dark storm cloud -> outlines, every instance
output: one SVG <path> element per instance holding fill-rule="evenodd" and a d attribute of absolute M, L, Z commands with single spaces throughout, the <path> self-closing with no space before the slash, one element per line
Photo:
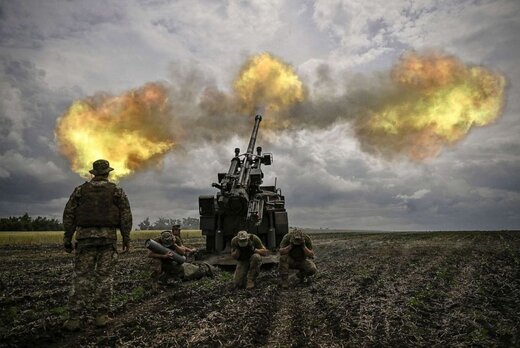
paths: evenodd
<path fill-rule="evenodd" d="M 517 160 L 486 162 L 473 164 L 450 160 L 456 152 L 450 152 L 431 163 L 382 163 L 355 151 L 355 144 L 349 144 L 352 140 L 339 141 L 337 135 L 343 133 L 331 130 L 308 138 L 311 145 L 298 146 L 298 140 L 263 147 L 274 153 L 275 162 L 271 168 L 265 169 L 266 174 L 274 168 L 278 177 L 278 183 L 285 195 L 293 224 L 358 229 L 408 229 L 426 228 L 435 230 L 450 229 L 487 229 L 498 226 L 502 228 L 515 228 L 520 222 L 519 217 L 514 213 L 518 207 L 518 194 L 515 190 L 515 175 L 510 175 L 516 167 Z M 291 157 L 290 163 L 279 163 Z"/>
<path fill-rule="evenodd" d="M 52 182 L 43 182 L 39 180 L 35 180 L 35 178 L 27 173 L 18 174 L 17 173 L 12 175 L 9 179 L 3 179 L 1 182 L 2 200 L 6 199 L 14 204 L 22 203 L 29 204 L 40 202 L 45 202 L 49 200 L 66 197 L 71 194 L 71 189 L 65 185 L 62 185 L 64 177 L 48 178 Z"/>
<path fill-rule="evenodd" d="M 81 36 L 90 31 L 96 26 L 107 24 L 116 24 L 122 20 L 123 16 L 119 7 L 98 1 L 90 1 L 86 3 L 55 1 L 39 2 L 37 7 L 29 2 L 15 1 L 7 1 L 0 4 L 0 46 L 10 48 L 19 48 L 40 49 L 46 44 L 45 40 L 61 40 Z M 52 17 L 56 20 L 48 20 Z"/>
<path fill-rule="evenodd" d="M 198 195 L 217 193 L 211 186 L 219 173 L 227 170 L 234 147 L 246 148 L 252 120 L 234 112 L 229 99 L 230 82 L 247 55 L 268 50 L 295 64 L 298 73 L 306 77 L 312 101 L 298 105 L 288 115 L 294 123 L 294 132 L 281 131 L 270 135 L 261 127 L 259 144 L 274 155 L 274 165 L 264 168 L 266 185 L 276 181 L 286 197 L 290 225 L 363 229 L 478 229 L 519 228 L 518 164 L 520 155 L 518 94 L 519 14 L 517 1 L 461 2 L 316 1 L 303 4 L 268 2 L 230 2 L 225 6 L 214 3 L 155 1 L 132 2 L 1 2 L 0 7 L 0 45 L 2 52 L 0 83 L 0 216 L 22 213 L 59 216 L 73 187 L 83 182 L 55 152 L 53 131 L 55 120 L 73 100 L 102 90 L 112 94 L 166 77 L 172 85 L 171 101 L 183 127 L 197 130 L 191 134 L 176 133 L 182 143 L 167 157 L 162 168 L 141 173 L 120 182 L 130 199 L 137 224 L 144 218 L 198 216 Z M 374 89 L 384 87 L 385 79 L 365 77 L 375 70 L 386 70 L 405 48 L 441 47 L 471 63 L 485 64 L 506 74 L 510 82 L 510 99 L 502 119 L 493 126 L 472 133 L 460 146 L 448 148 L 435 160 L 419 164 L 384 160 L 361 152 L 352 130 L 345 124 L 372 102 Z M 168 72 L 165 62 L 172 62 Z"/>
<path fill-rule="evenodd" d="M 0 121 L 7 126 L 1 130 L 6 134 L 12 134 L 2 139 L 3 151 L 17 145 L 26 151 L 36 155 L 50 155 L 54 152 L 41 144 L 44 137 L 52 142 L 53 138 L 54 121 L 57 115 L 61 114 L 70 103 L 80 92 L 79 88 L 67 91 L 63 90 L 53 90 L 48 87 L 45 81 L 45 72 L 27 60 L 15 60 L 8 56 L 0 56 L 0 74 L 2 78 L 2 93 L 4 98 L 0 101 Z M 23 138 L 23 144 L 17 142 Z"/>
<path fill-rule="evenodd" d="M 4 135 L 0 140 L 0 189 L 2 193 L 0 201 L 4 214 L 14 214 L 26 211 L 33 204 L 40 204 L 43 209 L 41 213 L 56 214 L 51 209 L 45 209 L 45 203 L 51 200 L 59 199 L 68 195 L 66 187 L 72 183 L 74 177 L 67 172 L 65 161 L 54 152 L 54 123 L 57 115 L 61 113 L 74 97 L 77 92 L 71 91 L 55 91 L 48 87 L 44 80 L 46 72 L 36 67 L 33 63 L 23 60 L 15 60 L 8 56 L 2 56 L 0 60 L 1 92 L 3 97 L 0 101 L 0 122 L 3 126 L 1 131 Z"/>
<path fill-rule="evenodd" d="M 36 49 L 42 47 L 42 41 L 44 40 L 44 36 L 36 24 L 29 21 L 24 22 L 24 18 L 30 18 L 28 9 L 23 6 L 20 2 L 4 2 L 0 4 L 0 43 L 2 47 L 7 47 L 30 48 Z"/>
<path fill-rule="evenodd" d="M 520 194 L 520 175 L 515 175 L 515 173 L 520 173 L 520 163 L 516 161 L 514 162 L 504 160 L 489 163 L 471 164 L 467 165 L 460 169 L 461 175 L 467 179 L 469 184 L 476 187 L 504 190 L 505 191 L 511 191 Z"/>

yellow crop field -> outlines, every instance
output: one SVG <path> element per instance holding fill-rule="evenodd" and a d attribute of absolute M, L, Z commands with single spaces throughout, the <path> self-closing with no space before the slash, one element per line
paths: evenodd
<path fill-rule="evenodd" d="M 39 244 L 49 244 L 62 243 L 63 239 L 63 232 L 57 231 L 18 231 L 12 232 L 6 231 L 8 232 L 0 232 L 0 245 L 22 245 L 26 244 L 30 245 Z M 155 230 L 150 230 L 142 231 L 139 230 L 131 232 L 131 240 L 144 240 L 156 237 L 160 234 L 161 230 L 157 231 Z M 197 238 L 202 236 L 201 231 L 199 230 L 182 230 L 180 235 L 184 238 Z M 118 233 L 118 239 L 122 238 Z"/>

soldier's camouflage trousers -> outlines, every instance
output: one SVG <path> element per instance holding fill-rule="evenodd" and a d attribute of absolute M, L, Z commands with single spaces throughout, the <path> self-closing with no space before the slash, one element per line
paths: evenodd
<path fill-rule="evenodd" d="M 163 264 L 160 260 L 152 259 L 152 277 L 155 281 L 160 280 L 164 280 L 169 277 L 175 277 L 184 280 L 195 280 L 200 279 L 206 276 L 213 276 L 212 267 L 206 264 L 192 263 L 185 262 L 181 265 L 174 263 Z"/>
<path fill-rule="evenodd" d="M 100 246 L 90 246 L 77 249 L 74 261 L 74 277 L 72 289 L 69 301 L 69 310 L 71 318 L 78 318 L 84 309 L 92 306 L 94 311 L 99 315 L 109 313 L 113 288 L 113 275 L 117 256 L 114 245 L 102 245 Z"/>
<path fill-rule="evenodd" d="M 316 265 L 311 260 L 307 259 L 301 261 L 297 261 L 292 258 L 288 255 L 281 255 L 279 262 L 279 273 L 282 278 L 288 277 L 289 269 L 296 269 L 300 271 L 296 275 L 301 279 L 307 276 L 310 276 L 316 273 L 317 271 Z"/>
<path fill-rule="evenodd" d="M 242 261 L 238 261 L 235 271 L 234 276 L 233 282 L 235 287 L 245 287 L 246 283 L 248 279 L 255 281 L 259 274 L 261 266 L 262 260 L 261 256 L 258 254 L 253 254 L 249 260 Z"/>

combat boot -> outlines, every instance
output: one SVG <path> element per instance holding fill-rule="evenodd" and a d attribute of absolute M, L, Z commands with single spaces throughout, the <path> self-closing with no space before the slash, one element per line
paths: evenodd
<path fill-rule="evenodd" d="M 69 319 L 65 321 L 62 328 L 68 331 L 76 331 L 80 329 L 80 320 L 78 319 Z"/>
<path fill-rule="evenodd" d="M 289 288 L 288 275 L 281 275 L 280 278 L 280 285 L 282 289 L 287 289 Z"/>
<path fill-rule="evenodd" d="M 246 289 L 249 290 L 254 288 L 255 286 L 255 281 L 252 279 L 247 279 Z"/>
<path fill-rule="evenodd" d="M 106 314 L 99 314 L 101 315 L 97 315 L 95 321 L 95 325 L 98 327 L 106 327 L 110 320 L 108 315 Z"/>

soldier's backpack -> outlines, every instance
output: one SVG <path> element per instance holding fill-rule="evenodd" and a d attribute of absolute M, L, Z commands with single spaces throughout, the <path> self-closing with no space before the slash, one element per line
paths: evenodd
<path fill-rule="evenodd" d="M 89 182 L 87 182 L 81 186 L 80 195 L 76 212 L 76 225 L 82 227 L 119 227 L 120 223 L 120 215 L 118 206 L 116 204 L 116 194 L 117 186 L 113 183 L 105 183 L 96 185 Z"/>

